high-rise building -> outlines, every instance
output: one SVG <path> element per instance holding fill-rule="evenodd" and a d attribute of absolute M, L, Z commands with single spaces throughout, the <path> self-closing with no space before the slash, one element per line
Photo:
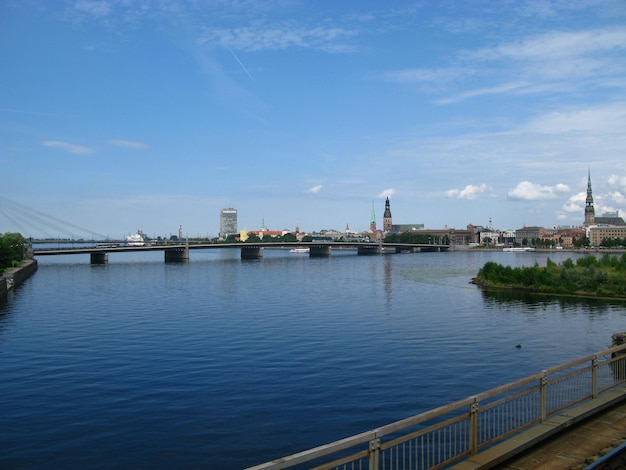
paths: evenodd
<path fill-rule="evenodd" d="M 392 215 L 390 209 L 390 202 L 388 196 L 386 199 L 384 214 L 383 217 L 383 231 L 386 232 L 390 232 L 392 229 Z"/>
<path fill-rule="evenodd" d="M 585 208 L 584 215 L 584 222 L 583 226 L 587 227 L 595 224 L 595 211 L 593 203 L 592 189 L 590 175 L 590 171 L 589 169 L 588 177 L 587 192 Z"/>
<path fill-rule="evenodd" d="M 228 235 L 238 234 L 237 223 L 237 210 L 233 208 L 223 208 L 220 213 L 220 228 L 219 237 L 223 239 L 228 237 Z"/>

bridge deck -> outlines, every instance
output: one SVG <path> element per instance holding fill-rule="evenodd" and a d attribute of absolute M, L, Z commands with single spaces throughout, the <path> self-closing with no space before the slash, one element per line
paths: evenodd
<path fill-rule="evenodd" d="M 537 470 L 541 469 L 552 470 L 578 470 L 585 469 L 592 462 L 600 458 L 619 446 L 626 441 L 626 401 L 616 406 L 595 417 L 591 418 L 543 443 L 531 449 L 525 453 L 505 463 L 501 468 L 505 470 Z M 624 468 L 622 463 L 618 466 L 609 468 Z"/>
<path fill-rule="evenodd" d="M 612 391 L 602 398 L 606 407 L 603 412 L 591 414 L 590 403 L 583 404 L 507 440 L 475 456 L 452 467 L 455 470 L 471 470 L 493 468 L 504 470 L 576 470 L 585 469 L 593 462 L 624 443 L 626 439 L 626 389 L 622 388 Z"/>
<path fill-rule="evenodd" d="M 155 251 L 183 249 L 195 250 L 204 249 L 232 249 L 255 248 L 280 249 L 326 247 L 342 250 L 356 250 L 360 247 L 376 247 L 400 249 L 419 249 L 425 251 L 449 251 L 450 245 L 400 243 L 384 243 L 372 242 L 368 243 L 334 242 L 265 242 L 243 243 L 200 243 L 178 244 L 164 244 L 137 246 L 94 246 L 61 248 L 37 249 L 33 251 L 33 256 L 42 256 L 76 254 L 130 252 Z"/>

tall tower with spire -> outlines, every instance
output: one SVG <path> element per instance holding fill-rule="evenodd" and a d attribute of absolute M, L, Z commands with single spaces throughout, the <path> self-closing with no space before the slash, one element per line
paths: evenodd
<path fill-rule="evenodd" d="M 386 199 L 384 214 L 383 217 L 383 231 L 386 232 L 390 232 L 392 229 L 392 215 L 390 209 L 390 202 L 388 196 Z"/>
<path fill-rule="evenodd" d="M 595 211 L 593 203 L 592 189 L 590 175 L 590 169 L 588 175 L 588 179 L 586 200 L 584 218 L 584 226 L 587 227 L 595 224 Z"/>
<path fill-rule="evenodd" d="M 376 221 L 375 214 L 374 201 L 372 201 L 372 209 L 370 225 L 370 230 L 372 231 L 376 231 Z"/>

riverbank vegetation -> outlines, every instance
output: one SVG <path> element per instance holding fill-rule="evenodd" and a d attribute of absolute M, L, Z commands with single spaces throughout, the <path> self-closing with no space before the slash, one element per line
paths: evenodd
<path fill-rule="evenodd" d="M 559 265 L 548 259 L 545 267 L 540 267 L 537 262 L 533 267 L 514 267 L 506 266 L 493 262 L 487 262 L 479 271 L 473 282 L 482 288 L 491 289 L 507 289 L 566 295 L 580 295 L 606 297 L 621 297 L 626 298 L 626 253 L 620 257 L 607 254 L 600 258 L 591 255 L 577 259 L 575 263 L 569 258 Z"/>
<path fill-rule="evenodd" d="M 18 233 L 7 233 L 0 235 L 0 273 L 7 268 L 19 265 L 24 259 L 24 251 L 25 241 L 22 235 Z"/>
<path fill-rule="evenodd" d="M 404 232 L 402 233 L 392 233 L 385 236 L 383 242 L 388 243 L 396 243 L 419 244 L 442 244 L 446 245 L 450 243 L 450 239 L 448 235 L 443 235 L 443 236 L 426 233 Z"/>

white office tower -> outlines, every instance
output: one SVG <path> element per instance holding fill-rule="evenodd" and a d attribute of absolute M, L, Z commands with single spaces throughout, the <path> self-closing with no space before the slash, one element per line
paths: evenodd
<path fill-rule="evenodd" d="M 238 233 L 237 226 L 237 210 L 233 208 L 223 208 L 220 213 L 220 228 L 219 237 L 223 239 L 228 237 L 228 235 L 236 234 Z"/>

